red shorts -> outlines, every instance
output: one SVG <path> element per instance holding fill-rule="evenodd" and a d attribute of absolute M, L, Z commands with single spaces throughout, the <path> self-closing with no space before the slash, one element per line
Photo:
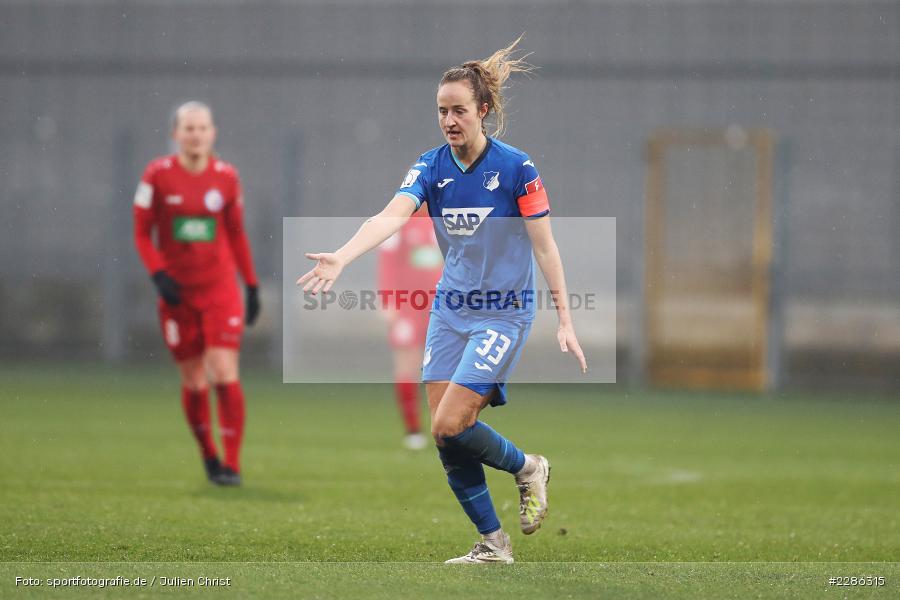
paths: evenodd
<path fill-rule="evenodd" d="M 430 314 L 430 310 L 400 310 L 394 318 L 389 327 L 389 340 L 392 348 L 415 348 L 424 347 Z"/>
<path fill-rule="evenodd" d="M 194 290 L 183 289 L 181 293 L 181 303 L 177 306 L 172 306 L 159 299 L 158 310 L 164 341 L 177 362 L 200 356 L 207 347 L 224 347 L 238 349 L 240 346 L 244 323 L 244 310 L 237 285 L 220 285 L 213 287 Z"/>

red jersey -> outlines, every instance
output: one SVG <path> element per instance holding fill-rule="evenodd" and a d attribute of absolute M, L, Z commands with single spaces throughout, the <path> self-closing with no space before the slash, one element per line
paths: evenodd
<path fill-rule="evenodd" d="M 214 157 L 210 158 L 207 168 L 202 173 L 191 173 L 183 168 L 174 154 L 152 160 L 145 169 L 134 198 L 135 245 L 145 266 L 151 274 L 163 269 L 184 287 L 207 287 L 223 281 L 234 280 L 236 266 L 246 284 L 256 286 L 257 281 L 252 262 L 249 244 L 243 225 L 243 200 L 238 172 L 233 166 Z M 156 228 L 156 245 L 151 237 Z"/>
<path fill-rule="evenodd" d="M 419 209 L 401 229 L 381 245 L 379 253 L 379 269 L 378 282 L 380 290 L 390 290 L 392 295 L 384 297 L 386 307 L 406 311 L 421 311 L 427 314 L 430 310 L 435 291 L 435 287 L 442 274 L 443 260 L 436 238 L 432 221 L 426 210 Z M 421 293 L 417 294 L 414 303 L 411 295 L 417 291 L 426 293 L 428 299 L 423 310 Z M 398 295 L 397 291 L 403 291 L 403 295 Z"/>

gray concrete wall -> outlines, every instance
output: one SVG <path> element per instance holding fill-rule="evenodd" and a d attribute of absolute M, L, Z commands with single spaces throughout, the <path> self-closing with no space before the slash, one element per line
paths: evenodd
<path fill-rule="evenodd" d="M 541 170 L 557 215 L 617 216 L 620 306 L 627 329 L 639 285 L 646 140 L 659 127 L 765 127 L 777 133 L 780 146 L 778 190 L 784 203 L 783 292 L 788 301 L 805 306 L 871 303 L 896 308 L 900 287 L 900 2 L 622 2 L 374 2 L 5 2 L 0 5 L 0 206 L 3 216 L 0 270 L 3 306 L 14 306 L 19 283 L 101 283 L 103 268 L 122 268 L 129 330 L 152 327 L 151 294 L 122 227 L 128 229 L 132 188 L 145 161 L 167 150 L 167 115 L 183 99 L 200 98 L 213 104 L 220 125 L 220 154 L 240 167 L 247 192 L 249 226 L 260 272 L 273 283 L 280 263 L 279 226 L 281 215 L 366 216 L 383 205 L 416 155 L 442 141 L 434 119 L 434 89 L 442 69 L 464 60 L 484 56 L 526 31 L 524 46 L 539 69 L 533 78 L 514 81 L 508 141 L 532 153 Z M 21 324 L 6 311 L 4 327 L 13 334 Z"/>

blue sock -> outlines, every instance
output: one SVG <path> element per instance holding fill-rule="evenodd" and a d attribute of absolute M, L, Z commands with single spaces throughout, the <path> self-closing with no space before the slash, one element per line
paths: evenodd
<path fill-rule="evenodd" d="M 481 464 L 476 458 L 469 456 L 455 448 L 443 447 L 438 447 L 440 458 L 444 466 L 449 484 L 465 512 L 481 534 L 487 534 L 500 529 L 500 523 L 495 511 L 486 483 L 484 471 Z"/>
<path fill-rule="evenodd" d="M 477 421 L 474 425 L 457 435 L 443 438 L 444 443 L 448 447 L 459 449 L 476 458 L 482 463 L 500 470 L 515 474 L 522 469 L 525 463 L 525 454 L 511 442 L 503 437 L 483 422 Z"/>

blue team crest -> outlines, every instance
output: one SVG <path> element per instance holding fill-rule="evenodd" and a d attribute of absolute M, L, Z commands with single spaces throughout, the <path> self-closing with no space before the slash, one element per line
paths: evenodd
<path fill-rule="evenodd" d="M 488 191 L 493 191 L 499 187 L 499 172 L 493 171 L 485 171 L 484 174 L 484 180 L 483 185 Z"/>

